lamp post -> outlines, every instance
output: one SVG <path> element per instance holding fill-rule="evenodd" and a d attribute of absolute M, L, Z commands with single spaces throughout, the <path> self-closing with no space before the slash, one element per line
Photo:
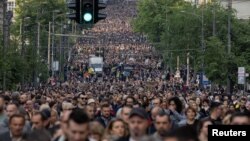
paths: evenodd
<path fill-rule="evenodd" d="M 181 11 L 181 13 L 184 13 L 195 16 L 196 17 L 200 20 L 201 24 L 201 49 L 202 55 L 204 55 L 205 51 L 205 44 L 204 29 L 204 8 L 202 5 L 202 11 L 201 16 L 196 14 L 187 12 L 185 11 Z M 201 66 L 200 79 L 200 88 L 203 88 L 203 83 L 204 67 L 204 58 L 203 56 Z M 189 57 L 189 52 L 188 55 Z M 189 71 L 188 69 L 187 71 Z M 189 77 L 188 75 L 187 77 Z"/>
<path fill-rule="evenodd" d="M 54 54 L 55 56 L 54 52 L 55 44 L 54 45 L 55 40 L 54 42 L 55 38 L 55 34 L 54 36 L 55 32 L 55 13 L 59 13 L 61 11 L 57 10 L 55 10 L 53 11 L 52 22 L 52 34 L 53 32 L 52 37 L 52 48 L 51 52 L 52 50 L 51 54 L 52 54 L 51 60 L 51 64 L 52 78 L 54 75 Z"/>
<path fill-rule="evenodd" d="M 20 29 L 21 43 L 21 56 L 24 60 L 25 46 L 25 40 L 24 36 L 26 35 L 24 33 L 25 29 L 24 31 L 25 24 L 24 26 L 25 21 L 29 20 L 31 18 L 29 17 L 23 17 L 21 21 Z M 24 83 L 24 72 L 22 72 L 21 87 L 21 89 L 23 89 Z"/>
<path fill-rule="evenodd" d="M 227 39 L 228 37 L 227 51 L 228 55 L 230 58 L 231 60 L 231 20 L 232 16 L 231 18 L 232 4 L 232 0 L 228 0 L 228 28 Z M 231 86 L 230 82 L 231 84 L 230 76 L 229 72 L 227 72 L 227 94 L 231 94 Z"/>

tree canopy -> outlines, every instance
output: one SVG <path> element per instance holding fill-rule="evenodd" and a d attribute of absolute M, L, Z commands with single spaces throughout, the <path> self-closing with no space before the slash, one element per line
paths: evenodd
<path fill-rule="evenodd" d="M 201 71 L 202 58 L 204 58 L 204 63 L 205 73 L 210 80 L 218 84 L 225 84 L 227 73 L 230 73 L 233 82 L 236 82 L 237 71 L 237 67 L 243 66 L 250 70 L 249 66 L 250 56 L 249 51 L 250 23 L 249 21 L 237 19 L 235 10 L 229 11 L 221 6 L 219 2 L 213 2 L 203 5 L 197 6 L 183 0 L 139 0 L 137 10 L 138 8 L 138 15 L 132 22 L 135 33 L 136 32 L 142 33 L 148 36 L 149 41 L 154 44 L 163 55 L 166 61 L 170 67 L 175 67 L 173 61 L 168 61 L 173 57 L 180 56 L 181 64 L 186 65 L 186 59 L 187 53 L 191 53 L 192 59 L 191 64 L 193 69 L 197 71 Z M 230 15 L 232 24 L 231 31 L 231 45 L 232 50 L 231 55 L 227 55 L 228 31 L 228 16 Z M 216 34 L 212 34 L 214 30 Z"/>

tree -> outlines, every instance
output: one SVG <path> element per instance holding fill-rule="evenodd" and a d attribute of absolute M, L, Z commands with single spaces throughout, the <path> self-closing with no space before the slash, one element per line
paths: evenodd
<path fill-rule="evenodd" d="M 242 21 L 236 18 L 235 10 L 230 14 L 232 21 L 232 27 L 231 31 L 232 37 L 232 52 L 230 58 L 227 54 L 227 30 L 228 22 L 227 24 L 228 11 L 223 7 L 218 2 L 214 1 L 208 4 L 199 6 L 194 6 L 183 0 L 173 1 L 175 0 L 167 1 L 159 0 L 155 1 L 151 0 L 140 0 L 138 7 L 138 16 L 133 21 L 134 31 L 145 34 L 149 37 L 149 41 L 153 43 L 157 42 L 156 47 L 163 55 L 168 63 L 173 61 L 169 58 L 176 58 L 176 56 L 180 56 L 181 64 L 186 64 L 186 54 L 189 52 L 193 58 L 191 66 L 196 66 L 193 68 L 197 71 L 201 71 L 201 63 L 204 61 L 205 73 L 211 81 L 220 84 L 224 84 L 228 72 L 232 82 L 236 82 L 237 68 L 238 66 L 245 66 L 249 71 L 250 53 L 248 48 L 250 44 L 250 26 L 249 22 Z M 204 46 L 205 52 L 203 52 L 202 45 L 202 37 L 204 37 Z M 215 30 L 216 35 L 213 34 L 213 28 L 216 27 Z M 215 20 L 213 17 L 213 11 L 215 11 Z"/>
<path fill-rule="evenodd" d="M 207 43 L 206 50 L 204 56 L 205 64 L 205 71 L 208 78 L 210 80 L 213 82 L 220 84 L 223 83 L 225 84 L 226 80 L 227 70 L 225 69 L 227 65 L 228 56 L 226 52 L 225 53 L 226 47 L 220 39 L 217 38 L 219 37 L 210 37 L 206 43 Z M 210 57 L 212 56 L 217 56 L 215 57 Z"/>
<path fill-rule="evenodd" d="M 58 25 L 58 20 L 61 23 L 66 23 L 66 5 L 65 0 L 16 0 L 15 18 L 13 23 L 11 26 L 11 42 L 10 46 L 6 51 L 7 56 L 4 61 L 1 54 L 0 59 L 0 73 L 4 68 L 6 72 L 6 79 L 7 89 L 15 89 L 16 85 L 20 83 L 24 80 L 25 84 L 31 84 L 36 81 L 36 76 L 40 77 L 41 82 L 45 82 L 49 76 L 47 65 L 47 56 L 48 38 L 49 24 L 52 20 L 52 11 L 57 9 L 61 12 L 61 16 L 56 15 L 56 25 Z M 40 36 L 40 56 L 37 55 L 37 53 L 38 21 L 41 25 Z M 21 49 L 23 40 L 25 42 L 24 46 L 25 50 L 25 54 L 21 54 Z M 60 27 L 55 26 L 55 31 L 57 32 L 61 31 L 61 24 Z M 2 84 L 2 76 L 0 79 L 0 84 Z M 20 33 L 20 28 L 21 27 L 21 32 Z M 0 46 L 1 50 L 3 48 Z"/>

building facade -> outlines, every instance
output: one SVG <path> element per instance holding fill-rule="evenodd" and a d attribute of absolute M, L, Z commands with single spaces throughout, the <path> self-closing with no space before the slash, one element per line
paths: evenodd
<path fill-rule="evenodd" d="M 13 11 L 13 13 L 16 6 L 16 0 L 8 0 L 7 9 L 7 11 Z"/>

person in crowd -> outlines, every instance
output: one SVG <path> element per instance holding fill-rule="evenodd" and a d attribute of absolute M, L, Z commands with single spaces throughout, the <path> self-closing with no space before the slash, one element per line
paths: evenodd
<path fill-rule="evenodd" d="M 153 107 L 161 107 L 162 101 L 160 98 L 157 98 L 153 99 L 152 103 L 153 105 Z"/>
<path fill-rule="evenodd" d="M 238 113 L 231 114 L 233 115 L 231 117 L 230 120 L 231 125 L 250 125 L 250 115 L 247 113 L 238 112 Z"/>
<path fill-rule="evenodd" d="M 101 116 L 96 119 L 96 120 L 102 124 L 104 128 L 105 126 L 105 129 L 111 120 L 112 120 L 111 113 L 110 105 L 106 104 L 104 104 L 103 106 L 102 104 L 101 111 Z"/>
<path fill-rule="evenodd" d="M 25 111 L 27 112 L 29 120 L 30 119 L 32 118 L 33 108 L 34 110 L 33 105 L 34 104 L 32 100 L 27 100 L 25 104 Z"/>
<path fill-rule="evenodd" d="M 67 133 L 68 127 L 67 122 L 68 124 L 69 117 L 71 113 L 71 111 L 65 111 L 62 115 L 60 121 L 60 128 L 61 126 L 60 130 L 57 131 L 53 137 L 53 140 L 56 141 L 66 141 L 67 137 Z"/>
<path fill-rule="evenodd" d="M 159 107 L 161 105 L 157 106 L 153 108 L 152 107 L 151 114 L 151 118 L 152 122 L 149 127 L 149 134 L 152 134 L 156 132 L 155 123 L 154 125 L 156 118 L 156 116 L 161 112 L 163 112 L 163 109 Z"/>
<path fill-rule="evenodd" d="M 67 124 L 67 141 L 88 141 L 89 130 L 89 125 L 90 121 L 87 115 L 83 110 L 79 109 L 75 109 L 70 113 L 69 118 Z"/>
<path fill-rule="evenodd" d="M 32 129 L 35 130 L 40 130 L 45 129 L 45 123 L 47 119 L 46 115 L 43 113 L 39 111 L 35 112 L 34 111 L 31 121 L 32 125 Z"/>
<path fill-rule="evenodd" d="M 2 123 L 3 123 L 6 118 L 5 111 L 4 113 L 5 101 L 4 96 L 0 95 L 0 127 Z"/>
<path fill-rule="evenodd" d="M 179 127 L 189 125 L 194 127 L 195 129 L 198 123 L 198 120 L 195 118 L 197 113 L 197 111 L 192 107 L 188 107 L 185 112 L 186 117 L 187 118 L 183 120 L 178 123 L 178 125 Z"/>
<path fill-rule="evenodd" d="M 9 130 L 9 120 L 12 115 L 16 114 L 20 114 L 20 112 L 18 108 L 18 106 L 19 106 L 17 102 L 11 102 L 13 103 L 9 103 L 6 107 L 6 112 L 7 118 L 5 118 L 5 119 L 0 125 L 0 129 L 3 129 L 0 132 L 1 133 L 5 131 Z M 23 129 L 23 132 L 28 133 L 31 131 L 31 127 L 29 121 L 26 121 L 25 119 L 25 125 Z"/>
<path fill-rule="evenodd" d="M 169 112 L 172 122 L 173 120 L 174 126 L 177 126 L 180 121 L 186 118 L 184 117 L 182 111 L 183 113 L 183 107 L 181 102 L 179 98 L 177 97 L 171 97 L 173 98 L 169 99 L 169 104 L 168 102 L 169 108 Z"/>
<path fill-rule="evenodd" d="M 190 126 L 183 126 L 179 128 L 177 128 L 166 134 L 165 133 L 164 141 L 199 141 L 197 137 L 197 134 L 195 130 Z"/>
<path fill-rule="evenodd" d="M 154 123 L 156 130 L 156 132 L 152 135 L 156 138 L 154 139 L 157 139 L 162 141 L 163 140 L 166 133 L 170 131 L 172 127 L 172 123 L 169 115 L 167 114 L 163 111 L 161 112 L 159 112 L 156 116 L 156 118 Z"/>
<path fill-rule="evenodd" d="M 210 116 L 208 117 L 212 122 L 213 124 L 217 125 L 222 123 L 221 119 L 222 109 L 222 104 L 217 102 L 213 102 L 210 107 Z"/>
<path fill-rule="evenodd" d="M 209 101 L 208 99 L 204 99 L 202 102 L 202 104 L 200 112 L 199 112 L 201 116 L 200 117 L 200 118 L 204 118 L 209 116 L 209 109 L 210 111 L 209 107 L 210 109 L 209 104 L 210 106 Z"/>
<path fill-rule="evenodd" d="M 198 137 L 199 141 L 208 141 L 208 126 L 213 124 L 212 120 L 208 119 L 210 118 L 207 118 L 203 119 L 199 122 L 198 127 Z"/>
<path fill-rule="evenodd" d="M 122 120 L 128 124 L 130 112 L 132 111 L 132 106 L 126 105 L 124 105 L 121 109 L 121 117 L 120 117 Z"/>
<path fill-rule="evenodd" d="M 19 114 L 14 114 L 9 117 L 9 131 L 3 132 L 5 133 L 0 134 L 0 141 L 26 141 L 24 140 L 28 137 L 23 133 L 23 129 L 25 125 L 25 117 L 23 115 Z"/>
<path fill-rule="evenodd" d="M 86 105 L 85 108 L 85 110 L 90 120 L 93 121 L 95 118 L 95 110 L 94 106 L 88 105 Z"/>
<path fill-rule="evenodd" d="M 111 120 L 111 121 L 107 127 L 106 130 L 105 136 L 111 136 L 118 139 L 118 138 L 127 137 L 128 135 L 128 126 L 126 122 L 125 122 L 121 119 L 118 118 L 116 119 Z"/>
<path fill-rule="evenodd" d="M 91 141 L 101 141 L 103 137 L 105 128 L 98 122 L 96 121 L 92 121 L 89 126 L 89 135 L 88 139 Z"/>
<path fill-rule="evenodd" d="M 124 141 L 139 140 L 143 137 L 147 135 L 148 121 L 148 115 L 144 108 L 134 108 L 131 112 L 129 118 L 129 126 L 130 136 L 126 137 L 124 137 L 117 140 L 119 141 Z"/>

